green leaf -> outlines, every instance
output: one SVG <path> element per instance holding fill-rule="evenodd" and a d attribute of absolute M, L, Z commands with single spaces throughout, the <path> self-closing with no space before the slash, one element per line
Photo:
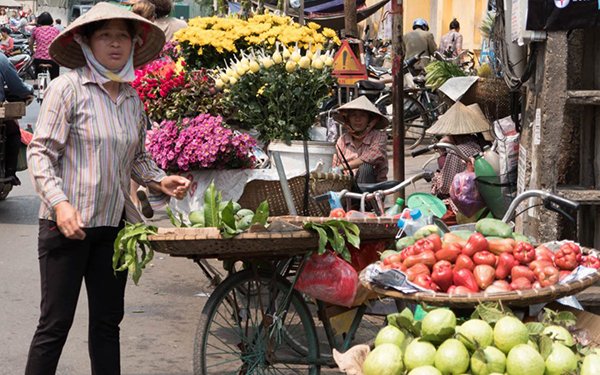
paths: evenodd
<path fill-rule="evenodd" d="M 216 190 L 213 180 L 204 192 L 204 205 L 205 227 L 214 227 L 221 228 L 221 222 L 219 214 L 219 205 L 221 201 L 221 193 Z"/>
<path fill-rule="evenodd" d="M 268 223 L 267 222 L 269 215 L 269 206 L 267 201 L 266 200 L 262 202 L 261 202 L 257 208 L 255 213 L 251 222 L 251 225 L 256 224 L 260 224 L 264 226 Z"/>
<path fill-rule="evenodd" d="M 544 359 L 545 361 L 550 354 L 551 354 L 552 350 L 552 346 L 553 342 L 551 338 L 547 336 L 543 335 L 539 337 L 539 344 L 538 342 L 540 353 Z"/>
<path fill-rule="evenodd" d="M 223 225 L 231 229 L 236 230 L 236 223 L 234 213 L 233 202 L 229 201 L 226 206 L 225 206 L 221 212 L 221 217 Z"/>
<path fill-rule="evenodd" d="M 317 225 L 316 225 L 311 228 L 314 230 L 318 233 L 319 237 L 319 243 L 318 254 L 321 255 L 325 252 L 328 239 L 327 233 L 326 233 L 325 229 Z"/>
<path fill-rule="evenodd" d="M 536 322 L 529 322 L 525 324 L 528 330 L 530 335 L 538 335 L 542 333 L 544 329 L 544 324 Z"/>
<path fill-rule="evenodd" d="M 182 222 L 177 219 L 174 215 L 170 207 L 167 204 L 166 209 L 167 215 L 172 225 L 178 228 L 181 227 L 182 223 Z"/>

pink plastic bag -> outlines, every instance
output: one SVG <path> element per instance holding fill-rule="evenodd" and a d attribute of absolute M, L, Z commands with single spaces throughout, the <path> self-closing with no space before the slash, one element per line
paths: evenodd
<path fill-rule="evenodd" d="M 336 255 L 329 251 L 322 255 L 313 254 L 307 261 L 295 285 L 295 289 L 312 297 L 332 304 L 349 307 L 353 304 L 359 285 L 358 275 L 355 269 L 348 263 Z"/>
<path fill-rule="evenodd" d="M 476 181 L 475 182 L 476 176 L 474 172 L 467 171 L 456 174 L 453 179 L 450 189 L 450 198 L 459 211 L 465 216 L 470 217 L 474 215 L 485 206 L 484 202 L 478 191 Z"/>

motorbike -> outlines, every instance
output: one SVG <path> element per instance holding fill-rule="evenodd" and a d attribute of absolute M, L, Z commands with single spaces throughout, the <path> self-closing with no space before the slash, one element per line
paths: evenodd
<path fill-rule="evenodd" d="M 20 78 L 24 80 L 29 79 L 35 80 L 36 78 L 35 70 L 33 64 L 33 58 L 30 54 L 24 53 L 18 53 L 7 56 L 9 60 L 13 65 L 17 71 Z"/>
<path fill-rule="evenodd" d="M 32 132 L 20 130 L 20 134 L 9 136 L 8 133 L 8 124 L 4 121 L 0 121 L 0 201 L 5 200 L 12 190 L 13 186 L 19 185 L 20 181 L 15 176 L 8 176 L 7 169 L 7 152 L 9 148 L 9 142 L 18 142 L 19 154 L 17 161 L 17 171 L 21 171 L 27 169 L 27 166 L 25 158 L 25 144 L 30 142 L 32 136 Z M 18 140 L 13 139 L 18 136 Z"/>

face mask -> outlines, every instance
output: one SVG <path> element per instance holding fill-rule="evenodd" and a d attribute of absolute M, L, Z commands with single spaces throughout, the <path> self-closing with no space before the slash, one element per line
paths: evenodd
<path fill-rule="evenodd" d="M 137 44 L 141 45 L 142 42 L 140 38 L 134 37 L 131 50 L 130 55 L 126 63 L 122 69 L 118 71 L 112 71 L 103 66 L 100 62 L 98 62 L 88 44 L 83 41 L 81 35 L 77 34 L 74 38 L 76 42 L 80 45 L 88 66 L 99 83 L 103 84 L 110 81 L 119 82 L 132 82 L 135 78 L 135 73 L 133 63 L 133 56 Z"/>

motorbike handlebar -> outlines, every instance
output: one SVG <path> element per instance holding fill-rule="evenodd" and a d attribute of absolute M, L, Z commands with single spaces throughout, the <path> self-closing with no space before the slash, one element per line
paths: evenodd
<path fill-rule="evenodd" d="M 414 157 L 416 157 L 427 153 L 431 150 L 430 149 L 429 147 L 425 147 L 418 149 L 411 152 L 411 156 Z"/>

